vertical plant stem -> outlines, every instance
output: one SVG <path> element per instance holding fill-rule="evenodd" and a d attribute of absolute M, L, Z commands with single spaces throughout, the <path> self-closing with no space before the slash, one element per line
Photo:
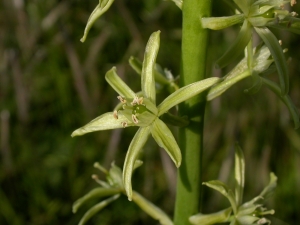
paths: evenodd
<path fill-rule="evenodd" d="M 190 126 L 180 129 L 179 134 L 179 144 L 182 152 L 183 160 L 178 172 L 176 201 L 175 208 L 175 216 L 174 221 L 175 225 L 183 225 L 190 224 L 188 220 L 190 216 L 199 212 L 200 208 L 201 186 L 201 172 L 203 145 L 203 125 L 205 106 L 205 95 L 199 95 L 180 105 L 179 111 L 181 115 L 187 115 L 191 121 Z M 206 16 L 210 16 L 211 8 L 211 0 L 184 0 L 182 9 L 183 17 L 182 42 L 182 60 L 180 81 L 182 86 L 201 80 L 205 78 L 206 64 L 206 56 L 208 37 L 208 30 L 202 28 L 200 22 L 200 18 Z"/>

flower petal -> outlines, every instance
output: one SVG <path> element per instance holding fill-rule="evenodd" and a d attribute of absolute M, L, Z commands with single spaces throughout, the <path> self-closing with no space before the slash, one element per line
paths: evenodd
<path fill-rule="evenodd" d="M 219 192 L 226 197 L 229 201 L 233 210 L 234 214 L 238 213 L 237 212 L 237 207 L 238 207 L 235 201 L 235 197 L 233 191 L 229 189 L 227 185 L 222 182 L 218 180 L 211 180 L 213 181 L 203 182 L 203 185 L 205 185 L 213 189 L 214 189 Z"/>
<path fill-rule="evenodd" d="M 79 223 L 79 225 L 84 225 L 90 218 L 101 210 L 109 204 L 119 198 L 120 195 L 118 194 L 119 195 L 115 195 L 107 199 L 106 199 L 95 205 L 86 212 L 82 218 Z"/>
<path fill-rule="evenodd" d="M 87 24 L 85 28 L 83 37 L 79 40 L 82 42 L 84 42 L 85 41 L 89 31 L 92 26 L 98 18 L 108 10 L 114 1 L 115 0 L 100 0 L 99 3 L 93 11 L 90 16 L 87 22 Z"/>
<path fill-rule="evenodd" d="M 235 76 L 225 78 L 223 81 L 217 84 L 210 89 L 206 98 L 209 101 L 219 96 L 220 95 L 236 83 L 241 80 L 245 78 L 250 76 L 251 74 L 250 70 L 245 70 L 245 71 Z"/>
<path fill-rule="evenodd" d="M 158 220 L 160 224 L 165 225 L 173 225 L 173 223 L 170 219 L 166 213 L 149 201 L 142 196 L 138 193 L 134 191 L 133 190 L 132 200 L 145 212 L 149 215 L 156 220 Z"/>
<path fill-rule="evenodd" d="M 113 112 L 108 112 L 96 118 L 84 126 L 74 131 L 71 135 L 72 137 L 76 136 L 80 136 L 85 134 L 88 133 L 103 130 L 115 129 L 119 128 L 123 128 L 125 126 L 122 124 L 126 123 L 126 126 L 132 126 L 136 125 L 134 124 L 123 115 L 121 114 L 118 115 L 118 119 L 115 118 Z"/>
<path fill-rule="evenodd" d="M 245 164 L 244 155 L 239 145 L 237 143 L 235 146 L 235 196 L 237 205 L 240 205 L 242 202 L 244 188 L 245 178 Z"/>
<path fill-rule="evenodd" d="M 99 198 L 114 195 L 119 193 L 122 191 L 118 188 L 105 188 L 99 187 L 92 190 L 88 193 L 79 199 L 73 204 L 72 208 L 72 212 L 75 213 L 76 213 L 79 207 L 83 204 L 89 200 L 97 198 Z"/>
<path fill-rule="evenodd" d="M 218 30 L 223 29 L 236 24 L 241 23 L 243 22 L 245 18 L 244 14 L 235 14 L 237 15 L 222 17 L 204 17 L 200 19 L 201 24 L 203 28 L 208 28 L 214 30 Z"/>
<path fill-rule="evenodd" d="M 242 53 L 249 42 L 251 38 L 252 33 L 251 24 L 247 21 L 249 20 L 244 20 L 244 22 L 236 40 L 234 42 L 224 54 L 217 60 L 216 64 L 218 68 L 222 68 L 229 64 L 230 62 L 236 58 Z"/>
<path fill-rule="evenodd" d="M 123 168 L 123 182 L 125 190 L 129 200 L 130 202 L 132 199 L 132 188 L 131 179 L 133 171 L 135 167 L 135 162 L 137 159 L 139 153 L 142 148 L 145 144 L 149 136 L 150 132 L 150 128 L 149 126 L 147 127 L 143 127 L 139 128 L 139 129 L 133 138 L 127 152 Z"/>
<path fill-rule="evenodd" d="M 220 79 L 221 78 L 213 77 L 212 78 L 208 78 L 188 85 L 181 88 L 176 91 L 170 95 L 157 107 L 159 111 L 158 116 L 160 116 L 166 112 L 171 108 L 176 105 L 200 93 L 204 91 L 213 85 L 217 83 Z"/>
<path fill-rule="evenodd" d="M 124 81 L 120 78 L 116 72 L 116 67 L 114 67 L 106 73 L 105 78 L 106 80 L 110 85 L 120 96 L 128 98 L 134 98 L 136 95 Z"/>
<path fill-rule="evenodd" d="M 181 163 L 182 158 L 181 154 L 180 149 L 172 133 L 169 129 L 165 124 L 165 123 L 158 118 L 153 122 L 153 123 L 151 127 L 151 133 L 157 144 L 165 150 L 171 158 L 177 167 L 179 167 Z"/>
<path fill-rule="evenodd" d="M 152 34 L 149 39 L 145 50 L 144 58 L 141 75 L 141 83 L 142 91 L 145 97 L 149 99 L 155 104 L 156 100 L 155 80 L 154 77 L 155 64 L 157 55 L 159 49 L 160 41 L 160 31 L 159 31 L 152 33 Z"/>
<path fill-rule="evenodd" d="M 267 28 L 266 27 L 262 28 L 259 28 L 255 27 L 255 30 L 262 39 L 266 45 L 269 49 L 274 59 L 278 72 L 281 91 L 281 94 L 284 95 L 288 93 L 289 85 L 289 81 L 287 65 L 286 60 L 284 56 L 283 51 L 277 39 L 273 33 Z"/>
<path fill-rule="evenodd" d="M 283 96 L 281 95 L 281 91 L 278 85 L 274 82 L 265 78 L 261 77 L 262 80 L 264 84 L 266 84 L 268 88 L 276 94 L 283 102 L 287 107 L 294 121 L 294 125 L 295 129 L 299 128 L 300 126 L 300 122 L 298 110 L 294 104 L 293 103 L 291 99 L 288 95 Z"/>
<path fill-rule="evenodd" d="M 229 222 L 228 220 L 229 220 L 232 210 L 231 206 L 230 208 L 225 209 L 217 212 L 216 213 L 204 214 L 200 213 L 192 216 L 189 218 L 190 223 L 194 225 L 209 225 L 218 223 L 222 223 Z"/>

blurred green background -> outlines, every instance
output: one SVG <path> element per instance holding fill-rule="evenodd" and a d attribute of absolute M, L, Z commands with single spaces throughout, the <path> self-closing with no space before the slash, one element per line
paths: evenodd
<path fill-rule="evenodd" d="M 76 225 L 86 210 L 99 200 L 92 201 L 73 215 L 71 209 L 72 203 L 97 185 L 91 178 L 91 174 L 98 173 L 92 166 L 96 160 L 108 168 L 113 161 L 122 168 L 126 150 L 135 131 L 135 128 L 93 133 L 82 137 L 70 138 L 71 132 L 102 113 L 112 110 L 117 103 L 117 95 L 107 84 L 104 79 L 105 72 L 113 66 L 117 67 L 119 75 L 136 91 L 140 90 L 139 76 L 128 66 L 128 59 L 132 55 L 142 59 L 145 45 L 151 33 L 161 29 L 161 46 L 157 61 L 177 76 L 180 68 L 181 11 L 171 2 L 156 0 L 116 0 L 109 11 L 93 26 L 85 43 L 79 42 L 87 20 L 98 1 L 94 0 L 45 1 L 39 0 L 1 0 L 0 5 L 0 108 L 1 120 L 0 141 L 1 145 L 0 166 L 0 225 L 61 225 Z M 207 104 L 205 132 L 205 144 L 203 178 L 205 181 L 217 179 L 233 184 L 231 173 L 233 166 L 234 143 L 238 140 L 245 153 L 246 161 L 246 178 L 245 201 L 257 195 L 268 182 L 270 171 L 274 171 L 278 178 L 278 187 L 276 193 L 269 202 L 269 207 L 276 209 L 274 224 L 296 224 L 300 219 L 300 145 L 299 130 L 294 130 L 287 108 L 267 89 L 263 88 L 255 95 L 244 94 L 243 90 L 251 86 L 251 79 L 240 82 L 220 97 Z M 175 193 L 176 171 L 172 163 L 152 140 L 144 150 L 144 164 L 135 174 L 133 178 L 134 188 L 156 204 L 172 215 Z M 124 196 L 92 218 L 88 224 L 157 224 Z M 292 59 L 289 65 L 290 77 L 290 95 L 298 109 L 300 108 L 300 40 L 299 36 L 285 32 L 281 33 L 275 32 L 283 42 L 283 48 L 289 48 L 288 54 Z M 221 55 L 236 36 L 238 31 L 238 26 L 211 33 L 209 52 L 209 73 L 213 76 L 223 76 L 230 68 L 222 70 L 215 70 L 212 63 Z M 212 212 L 228 205 L 225 199 L 217 193 L 204 188 L 203 212 Z M 213 15 L 231 15 L 221 1 L 214 1 Z M 293 9 L 299 13 L 300 7 Z M 105 179 L 101 173 L 100 178 Z"/>

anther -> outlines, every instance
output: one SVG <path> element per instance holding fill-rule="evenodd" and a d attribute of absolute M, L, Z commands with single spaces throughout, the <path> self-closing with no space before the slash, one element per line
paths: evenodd
<path fill-rule="evenodd" d="M 118 113 L 116 109 L 113 113 L 113 117 L 116 119 L 118 119 Z"/>

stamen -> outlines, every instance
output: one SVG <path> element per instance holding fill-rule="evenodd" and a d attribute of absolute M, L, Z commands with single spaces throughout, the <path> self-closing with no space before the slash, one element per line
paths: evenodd
<path fill-rule="evenodd" d="M 136 116 L 137 115 L 132 114 L 132 119 L 135 124 L 137 124 L 139 122 Z"/>
<path fill-rule="evenodd" d="M 116 119 L 118 119 L 118 113 L 116 109 L 113 113 L 113 117 Z"/>
<path fill-rule="evenodd" d="M 295 0 L 291 0 L 290 4 L 292 5 L 290 6 L 293 6 L 298 2 Z"/>
<path fill-rule="evenodd" d="M 125 104 L 127 102 L 126 99 L 121 96 L 119 96 L 117 97 L 120 102 Z"/>
<path fill-rule="evenodd" d="M 279 40 L 279 44 L 282 45 L 282 40 Z"/>
<path fill-rule="evenodd" d="M 143 102 L 143 97 L 139 97 L 141 98 L 138 98 L 138 103 L 140 106 Z"/>
<path fill-rule="evenodd" d="M 122 122 L 121 124 L 123 127 L 124 128 L 128 126 L 128 123 L 126 122 Z"/>

